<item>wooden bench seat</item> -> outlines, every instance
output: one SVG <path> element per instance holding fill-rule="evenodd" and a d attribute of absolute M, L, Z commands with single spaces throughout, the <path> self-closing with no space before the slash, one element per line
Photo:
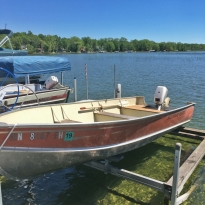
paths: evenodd
<path fill-rule="evenodd" d="M 124 119 L 136 119 L 136 117 L 132 116 L 125 115 L 113 113 L 107 112 L 98 112 L 100 113 L 95 113 L 95 115 L 99 115 L 107 117 L 117 118 Z"/>
<path fill-rule="evenodd" d="M 143 105 L 130 105 L 132 106 L 127 106 L 123 108 L 127 108 L 131 109 L 144 111 L 157 113 L 161 112 L 165 112 L 162 110 L 157 110 L 156 108 L 148 107 L 147 107 Z"/>
<path fill-rule="evenodd" d="M 60 121 L 55 121 L 55 123 L 81 123 L 78 121 L 76 121 L 68 119 L 64 119 Z"/>

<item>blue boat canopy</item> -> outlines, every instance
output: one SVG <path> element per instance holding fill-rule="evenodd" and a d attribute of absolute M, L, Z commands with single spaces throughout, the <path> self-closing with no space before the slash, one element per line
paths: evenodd
<path fill-rule="evenodd" d="M 14 34 L 13 33 L 11 30 L 7 29 L 0 29 L 0 34 L 5 34 L 9 37 L 10 37 Z"/>
<path fill-rule="evenodd" d="M 51 73 L 64 71 L 71 70 L 71 68 L 70 61 L 66 57 L 46 56 L 13 56 L 11 57 L 0 57 L 0 68 L 3 68 L 9 70 L 14 76 L 19 77 L 25 76 L 28 74 L 31 76 Z M 0 76 L 4 76 L 5 76 L 5 71 L 3 75 L 3 71 L 0 71 Z"/>

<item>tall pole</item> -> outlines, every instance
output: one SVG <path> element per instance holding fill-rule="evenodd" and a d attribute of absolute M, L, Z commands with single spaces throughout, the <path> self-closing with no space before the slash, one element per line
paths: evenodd
<path fill-rule="evenodd" d="M 85 72 L 86 86 L 86 95 L 88 101 L 88 75 L 87 68 L 87 64 L 85 64 Z"/>
<path fill-rule="evenodd" d="M 114 64 L 114 98 L 116 98 L 116 91 L 115 87 L 116 83 L 116 68 Z"/>

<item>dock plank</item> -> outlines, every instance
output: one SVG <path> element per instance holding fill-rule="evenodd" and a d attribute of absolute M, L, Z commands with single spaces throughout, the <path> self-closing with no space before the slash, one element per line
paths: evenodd
<path fill-rule="evenodd" d="M 173 131 L 174 134 L 183 133 L 187 133 L 189 136 L 189 134 L 198 135 L 202 137 L 204 137 L 205 135 L 205 130 L 200 130 L 192 128 L 186 127 L 181 127 Z"/>
<path fill-rule="evenodd" d="M 182 190 L 184 185 L 188 179 L 195 169 L 198 164 L 205 154 L 205 138 L 199 145 L 188 158 L 182 165 L 179 170 L 179 174 L 178 189 L 178 195 Z M 173 177 L 172 177 L 168 180 L 167 184 L 171 186 L 172 185 Z"/>

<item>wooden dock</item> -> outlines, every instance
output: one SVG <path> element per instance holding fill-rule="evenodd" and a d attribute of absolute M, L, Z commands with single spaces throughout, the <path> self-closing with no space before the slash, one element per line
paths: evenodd
<path fill-rule="evenodd" d="M 105 159 L 104 163 L 100 162 L 91 162 L 85 163 L 85 165 L 102 171 L 106 174 L 110 174 L 124 178 L 147 186 L 162 192 L 164 193 L 164 204 L 167 205 L 169 204 L 169 201 L 171 201 L 171 205 L 176 205 L 180 204 L 186 200 L 187 200 L 190 195 L 196 186 L 192 186 L 189 191 L 181 196 L 178 196 L 183 189 L 184 185 L 187 181 L 205 154 L 205 130 L 200 130 L 184 127 L 182 127 L 169 134 L 200 140 L 202 141 L 197 147 L 180 167 L 181 148 L 181 144 L 177 142 L 175 149 L 175 155 L 173 175 L 167 182 L 160 181 L 131 172 L 127 170 L 116 168 L 110 165 L 109 162 L 118 160 L 117 157 Z"/>
<path fill-rule="evenodd" d="M 185 184 L 193 172 L 196 168 L 199 163 L 204 156 L 205 154 L 205 130 L 199 130 L 190 128 L 182 127 L 180 129 L 176 130 L 170 134 L 175 134 L 175 135 L 184 137 L 189 138 L 201 140 L 201 142 L 197 147 L 180 167 L 178 173 L 178 178 L 176 186 L 176 198 L 175 202 L 177 203 L 170 203 L 173 204 L 179 204 L 186 200 L 192 192 L 193 191 L 195 187 L 190 187 L 192 188 L 188 192 L 183 195 L 179 197 L 178 197 L 181 191 L 182 191 Z M 167 182 L 166 184 L 170 186 L 173 186 L 174 174 Z"/>

